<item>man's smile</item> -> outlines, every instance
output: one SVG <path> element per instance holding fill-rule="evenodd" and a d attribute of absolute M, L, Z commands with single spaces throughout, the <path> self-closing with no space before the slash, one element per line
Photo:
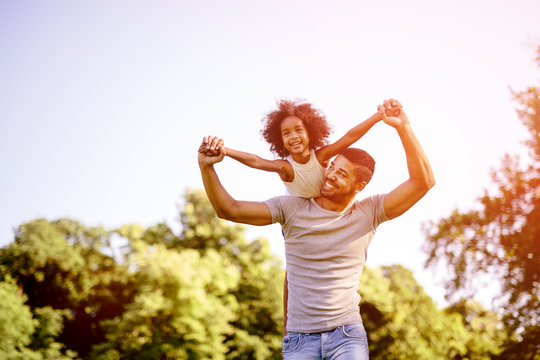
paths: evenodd
<path fill-rule="evenodd" d="M 324 188 L 327 189 L 334 189 L 336 188 L 336 184 L 332 181 L 328 179 L 326 179 L 324 184 Z"/>

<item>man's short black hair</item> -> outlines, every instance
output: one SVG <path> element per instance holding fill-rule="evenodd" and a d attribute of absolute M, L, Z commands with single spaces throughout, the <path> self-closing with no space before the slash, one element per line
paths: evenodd
<path fill-rule="evenodd" d="M 340 153 L 340 154 L 356 165 L 357 170 L 356 175 L 358 181 L 363 181 L 367 184 L 371 179 L 373 175 L 375 166 L 375 160 L 365 151 L 361 149 L 355 148 L 347 148 Z"/>

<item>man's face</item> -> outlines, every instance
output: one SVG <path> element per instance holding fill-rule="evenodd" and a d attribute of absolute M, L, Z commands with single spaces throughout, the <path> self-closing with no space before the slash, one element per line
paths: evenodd
<path fill-rule="evenodd" d="M 356 176 L 355 165 L 343 156 L 339 155 L 330 165 L 325 172 L 325 177 L 323 185 L 321 189 L 321 195 L 334 201 L 338 201 L 343 200 L 348 202 L 350 198 L 355 196 L 358 191 L 362 190 L 365 185 L 365 182 L 358 183 Z"/>

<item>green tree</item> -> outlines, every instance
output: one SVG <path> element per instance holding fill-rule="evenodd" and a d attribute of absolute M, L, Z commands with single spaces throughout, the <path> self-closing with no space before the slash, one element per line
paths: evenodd
<path fill-rule="evenodd" d="M 268 242 L 264 239 L 245 240 L 245 227 L 218 220 L 203 191 L 186 191 L 185 206 L 180 215 L 182 230 L 178 236 L 165 223 L 144 228 L 135 224 L 124 226 L 109 232 L 99 227 L 89 227 L 70 219 L 49 220 L 37 219 L 21 225 L 17 230 L 14 242 L 0 250 L 0 279 L 13 276 L 34 318 L 40 321 L 30 345 L 34 347 L 63 343 L 84 358 L 94 357 L 103 358 L 119 356 L 131 358 L 143 358 L 149 354 L 173 358 L 187 356 L 191 358 L 225 357 L 233 359 L 258 359 L 281 358 L 282 292 L 283 272 L 279 259 L 271 254 Z M 215 277 L 230 275 L 230 269 L 237 273 L 237 279 L 224 290 L 211 287 L 209 282 L 196 292 L 201 296 L 191 307 L 184 307 L 182 312 L 173 311 L 169 306 L 187 301 L 178 294 L 165 289 L 169 286 L 186 292 L 193 284 L 176 273 L 182 261 L 191 266 L 191 273 L 208 273 Z M 217 313 L 200 312 L 199 304 L 205 301 L 216 302 Z M 169 315 L 150 320 L 144 315 L 145 305 L 150 307 L 146 310 Z M 156 276 L 155 266 L 168 266 L 161 274 L 171 273 L 171 276 Z M 144 328 L 153 328 L 152 339 L 142 336 Z M 125 333 L 129 327 L 140 329 L 140 333 Z M 193 328 L 179 325 L 183 320 Z M 131 346 L 125 339 L 136 340 Z M 224 321 L 215 321 L 219 314 Z"/>
<path fill-rule="evenodd" d="M 148 355 L 180 358 L 281 359 L 282 319 L 282 292 L 284 272 L 279 259 L 271 253 L 268 241 L 262 238 L 249 241 L 245 239 L 245 227 L 218 219 L 203 190 L 187 190 L 184 197 L 184 206 L 180 212 L 181 232 L 177 236 L 167 224 L 159 224 L 146 228 L 136 225 L 125 225 L 114 231 L 117 236 L 128 241 L 124 249 L 123 258 L 133 271 L 132 277 L 136 279 L 138 291 L 133 303 L 128 306 L 125 313 L 113 321 L 104 322 L 108 330 L 106 342 L 95 347 L 94 355 L 98 358 L 143 358 Z M 164 290 L 168 286 L 162 282 L 167 279 L 175 289 L 189 289 L 198 272 L 223 273 L 229 268 L 234 270 L 238 275 L 235 283 L 230 285 L 223 294 L 201 285 L 205 289 L 198 292 L 200 298 L 191 301 L 206 301 L 215 298 L 219 319 L 227 319 L 226 323 L 219 322 L 214 315 L 206 315 L 212 322 L 197 318 L 198 305 L 194 305 L 181 311 L 168 308 L 166 304 L 176 304 L 186 300 L 179 297 L 177 290 L 168 292 Z M 140 256 L 146 252 L 158 266 L 173 262 L 167 270 L 158 272 L 168 275 L 153 276 L 149 266 L 140 267 Z M 161 313 L 168 314 L 165 318 L 148 320 L 148 316 L 143 316 L 143 304 L 162 304 Z M 154 336 L 148 339 L 136 330 L 128 334 L 124 333 L 126 329 L 139 329 L 143 327 L 152 328 Z M 177 274 L 180 263 L 191 264 L 191 270 L 185 269 L 194 278 L 184 279 L 188 275 Z M 194 329 L 170 325 L 182 323 L 179 319 L 196 325 Z M 207 259 L 215 259 L 215 264 L 210 264 Z M 185 260 L 193 258 L 196 253 L 199 260 Z M 153 256 L 153 252 L 158 252 L 161 257 Z M 205 335 L 193 337 L 198 332 Z M 202 341 L 206 337 L 206 346 Z"/>
<path fill-rule="evenodd" d="M 496 312 L 485 309 L 480 303 L 463 299 L 443 310 L 448 314 L 458 314 L 469 335 L 465 344 L 466 352 L 458 355 L 453 359 L 460 360 L 489 360 L 501 352 L 503 344 L 506 338 L 506 333 L 502 330 L 500 317 Z"/>
<path fill-rule="evenodd" d="M 469 296 L 475 292 L 480 278 L 486 276 L 500 283 L 500 292 L 497 297 L 499 305 L 498 310 L 504 315 L 503 319 L 512 342 L 523 342 L 523 352 L 518 355 L 523 359 L 530 358 L 535 354 L 540 357 L 540 333 L 538 329 L 540 317 L 540 138 L 540 87 L 531 85 L 527 90 L 512 93 L 519 105 L 518 114 L 530 137 L 524 142 L 530 154 L 527 159 L 506 155 L 500 168 L 492 173 L 493 184 L 478 200 L 475 209 L 464 212 L 456 209 L 448 217 L 424 225 L 426 238 L 425 249 L 429 255 L 425 266 L 436 266 L 440 261 L 448 265 L 447 294 L 449 298 L 454 298 L 463 293 Z M 535 343 L 537 346 L 527 347 L 526 343 Z M 540 67 L 540 46 L 537 61 Z M 506 345 L 512 347 L 513 343 Z"/>
<path fill-rule="evenodd" d="M 489 337 L 485 338 L 467 328 L 464 323 L 464 318 L 458 311 L 453 309 L 439 310 L 431 299 L 413 277 L 411 271 L 401 266 L 396 265 L 374 269 L 365 268 L 360 280 L 360 292 L 362 296 L 361 311 L 369 341 L 371 359 L 401 360 L 410 359 L 426 360 L 469 359 L 473 360 L 488 359 L 492 351 L 498 351 L 497 336 L 495 341 Z M 499 323 L 497 318 L 488 317 L 482 325 L 495 332 Z M 475 342 L 477 347 L 468 348 L 468 344 Z"/>
<path fill-rule="evenodd" d="M 229 349 L 227 359 L 281 359 L 282 338 L 283 310 L 282 302 L 283 298 L 283 290 L 284 272 L 280 267 L 279 261 L 270 252 L 270 247 L 266 239 L 259 239 L 241 247 L 236 264 L 241 271 L 241 277 L 237 288 L 232 291 L 238 302 L 237 315 L 235 320 L 231 323 L 235 329 L 232 335 L 228 337 L 227 342 Z"/>
<path fill-rule="evenodd" d="M 89 289 L 89 280 L 84 272 L 84 259 L 78 251 L 68 243 L 63 235 L 54 224 L 44 219 L 38 219 L 19 226 L 13 243 L 1 253 L 1 260 L 4 267 L 22 288 L 24 292 L 29 298 L 28 303 L 31 307 L 53 306 L 55 308 L 68 308 L 80 298 L 88 295 Z"/>
<path fill-rule="evenodd" d="M 360 286 L 362 298 L 361 308 L 370 342 L 370 354 L 373 359 L 406 359 L 431 360 L 452 358 L 457 354 L 464 353 L 464 344 L 467 337 L 465 329 L 459 326 L 459 317 L 445 317 L 437 308 L 431 299 L 415 281 L 410 271 L 400 266 L 392 266 L 375 269 L 365 268 L 361 280 Z"/>
<path fill-rule="evenodd" d="M 142 242 L 134 243 L 135 251 L 131 258 L 130 265 L 136 270 L 134 274 L 139 285 L 137 294 L 120 317 L 102 322 L 107 329 L 107 341 L 94 347 L 94 359 L 224 359 L 226 348 L 224 344 L 224 335 L 233 332 L 229 323 L 235 316 L 236 300 L 230 293 L 232 288 L 236 287 L 239 275 L 237 269 L 215 251 L 208 251 L 203 257 L 195 250 L 174 251 L 161 245 L 149 246 Z"/>
<path fill-rule="evenodd" d="M 25 296 L 21 294 L 14 280 L 8 277 L 5 281 L 0 281 L 0 316 L 0 358 L 8 360 L 64 360 L 76 358 L 76 353 L 65 350 L 63 344 L 55 341 L 62 330 L 63 320 L 66 314 L 62 311 L 53 310 L 49 307 L 37 309 L 35 319 L 29 306 L 25 305 Z"/>
<path fill-rule="evenodd" d="M 263 238 L 247 241 L 245 237 L 245 226 L 229 222 L 218 218 L 205 193 L 201 190 L 193 191 L 187 190 L 185 196 L 185 205 L 180 217 L 183 229 L 177 245 L 197 249 L 203 253 L 211 249 L 215 249 L 234 264 L 240 272 L 240 278 L 237 288 L 232 290 L 238 304 L 236 318 L 231 324 L 235 331 L 225 340 L 228 347 L 227 359 L 281 359 L 283 311 L 282 301 L 284 274 L 279 258 L 271 253 L 268 241 Z"/>
<path fill-rule="evenodd" d="M 39 219 L 18 226 L 14 242 L 4 249 L 0 250 L 0 276 L 9 276 L 15 279 L 21 290 L 27 297 L 27 303 L 36 317 L 47 320 L 49 326 L 58 320 L 54 317 L 62 310 L 68 310 L 71 315 L 63 320 L 63 327 L 57 334 L 60 341 L 83 357 L 88 353 L 93 343 L 104 341 L 104 332 L 100 324 L 101 320 L 113 317 L 123 312 L 123 306 L 131 301 L 133 290 L 129 287 L 126 267 L 117 265 L 113 257 L 105 254 L 109 246 L 109 234 L 100 227 L 89 228 L 71 219 L 61 219 L 54 221 Z M 47 312 L 43 309 L 48 307 L 54 310 Z"/>
<path fill-rule="evenodd" d="M 0 297 L 2 300 L 0 303 L 0 358 L 12 360 L 19 359 L 39 359 L 31 350 L 26 347 L 31 343 L 31 337 L 34 331 L 37 321 L 32 318 L 32 314 L 28 306 L 24 305 L 24 298 L 17 294 L 18 288 L 14 281 L 10 279 L 0 282 Z"/>

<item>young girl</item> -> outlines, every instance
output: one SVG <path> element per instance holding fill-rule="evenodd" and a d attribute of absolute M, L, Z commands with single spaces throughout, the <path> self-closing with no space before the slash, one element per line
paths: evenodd
<path fill-rule="evenodd" d="M 263 128 L 261 132 L 264 138 L 270 145 L 270 150 L 280 159 L 272 160 L 263 159 L 254 154 L 243 152 L 225 147 L 221 147 L 221 151 L 226 155 L 248 166 L 258 169 L 278 173 L 285 186 L 288 194 L 309 198 L 319 196 L 328 160 L 357 141 L 374 125 L 383 118 L 379 111 L 363 122 L 354 127 L 334 143 L 328 145 L 328 138 L 331 130 L 324 115 L 310 104 L 288 100 L 279 100 L 278 109 L 267 114 L 263 120 Z M 379 110 L 383 108 L 388 116 L 396 116 L 402 106 L 396 100 L 390 100 L 379 106 Z"/>

